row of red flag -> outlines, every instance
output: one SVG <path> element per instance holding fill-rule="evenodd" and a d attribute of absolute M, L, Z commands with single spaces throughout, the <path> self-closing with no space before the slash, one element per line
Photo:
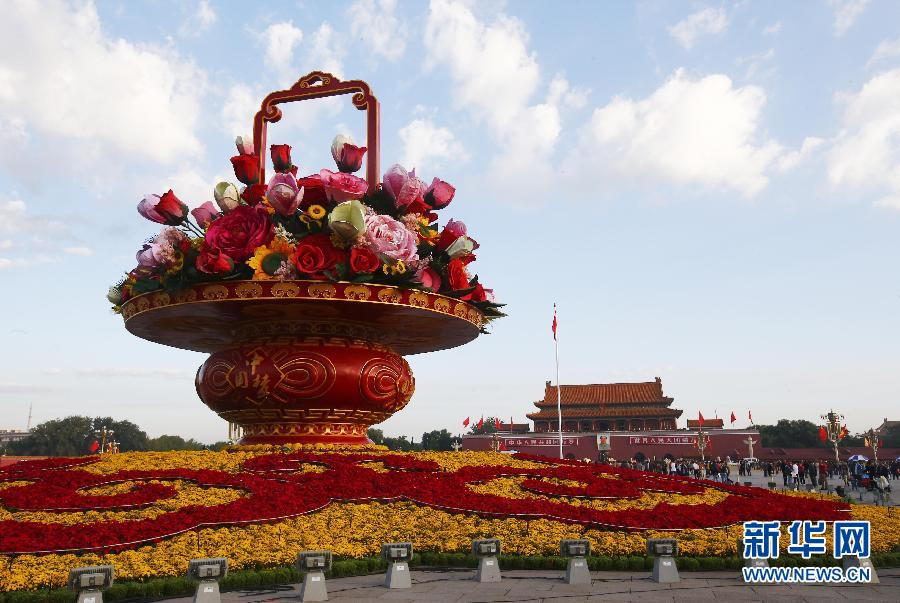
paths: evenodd
<path fill-rule="evenodd" d="M 702 412 L 698 412 L 698 424 L 702 427 L 705 420 L 702 414 Z M 730 417 L 730 421 L 733 425 L 737 419 L 733 410 Z M 751 424 L 753 424 L 752 411 L 748 411 L 748 418 Z"/>
<path fill-rule="evenodd" d="M 482 429 L 484 426 L 484 418 L 483 415 L 475 426 L 478 429 Z M 502 424 L 499 418 L 494 418 L 494 422 L 496 430 L 500 430 Z M 470 423 L 470 417 L 467 417 L 462 423 L 463 427 L 468 427 Z M 510 430 L 513 423 L 513 419 L 511 416 L 509 426 L 510 424 Z"/>

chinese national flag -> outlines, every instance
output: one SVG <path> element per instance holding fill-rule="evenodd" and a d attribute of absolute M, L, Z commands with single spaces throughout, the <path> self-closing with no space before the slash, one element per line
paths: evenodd
<path fill-rule="evenodd" d="M 462 423 L 463 427 L 468 427 L 468 426 L 470 422 L 470 418 L 468 416 Z"/>
<path fill-rule="evenodd" d="M 494 421 L 495 425 L 495 428 L 499 431 L 501 427 L 501 423 L 499 419 L 495 417 Z"/>
<path fill-rule="evenodd" d="M 736 417 L 734 412 L 732 410 L 730 420 L 732 424 L 736 422 Z"/>
<path fill-rule="evenodd" d="M 557 336 L 557 321 L 556 304 L 554 304 L 554 313 L 552 325 L 552 329 L 554 340 L 556 340 Z"/>
<path fill-rule="evenodd" d="M 846 425 L 844 425 L 839 435 L 839 439 L 842 439 L 847 436 L 849 432 L 848 431 Z"/>
<path fill-rule="evenodd" d="M 753 424 L 752 413 L 752 411 L 748 411 L 748 417 L 751 424 Z"/>
<path fill-rule="evenodd" d="M 89 451 L 92 453 L 96 453 L 99 448 L 99 443 L 95 439 L 89 447 Z"/>
<path fill-rule="evenodd" d="M 484 420 L 482 416 L 476 426 L 478 430 L 479 429 L 482 429 L 484 425 Z"/>
<path fill-rule="evenodd" d="M 704 419 L 702 414 L 703 413 L 698 411 L 698 420 L 700 427 L 702 427 L 704 422 Z"/>
<path fill-rule="evenodd" d="M 827 440 L 827 434 L 826 430 L 822 425 L 821 427 L 820 425 L 818 434 L 819 438 L 823 442 Z"/>

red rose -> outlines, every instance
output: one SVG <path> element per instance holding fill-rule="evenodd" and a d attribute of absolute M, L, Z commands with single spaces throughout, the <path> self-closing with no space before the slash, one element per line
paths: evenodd
<path fill-rule="evenodd" d="M 153 195 L 146 195 L 139 204 L 137 209 L 141 215 L 149 220 L 162 224 L 172 226 L 176 226 L 182 224 L 186 218 L 188 213 L 188 207 L 176 197 L 171 189 L 161 196 Z"/>
<path fill-rule="evenodd" d="M 346 251 L 336 248 L 327 234 L 322 233 L 305 236 L 299 243 L 291 257 L 291 261 L 299 271 L 315 279 L 326 279 L 324 272 L 332 271 L 338 263 L 346 262 L 347 258 Z"/>
<path fill-rule="evenodd" d="M 368 249 L 355 247 L 350 251 L 350 267 L 353 272 L 358 274 L 367 273 L 372 273 L 380 267 L 381 262 L 377 255 Z"/>
<path fill-rule="evenodd" d="M 437 178 L 434 178 L 433 182 L 426 192 L 424 198 L 425 202 L 433 208 L 437 210 L 446 207 L 452 200 L 455 194 L 455 188 L 448 183 Z"/>
<path fill-rule="evenodd" d="M 417 213 L 425 215 L 429 214 L 432 208 L 426 204 L 422 197 L 418 197 L 412 202 L 408 205 L 402 210 L 404 214 L 410 214 Z"/>
<path fill-rule="evenodd" d="M 252 255 L 255 249 L 270 242 L 274 235 L 274 228 L 265 209 L 261 207 L 239 206 L 210 224 L 205 236 L 205 243 L 219 250 L 238 262 L 243 262 Z"/>
<path fill-rule="evenodd" d="M 349 143 L 345 143 L 336 159 L 336 163 L 340 172 L 349 173 L 353 173 L 360 169 L 363 158 L 367 150 L 367 147 L 359 147 Z"/>
<path fill-rule="evenodd" d="M 233 270 L 234 264 L 233 260 L 227 255 L 217 249 L 204 244 L 196 260 L 196 267 L 198 271 L 210 274 L 225 274 L 229 273 Z"/>
<path fill-rule="evenodd" d="M 304 188 L 304 195 L 300 205 L 300 209 L 305 210 L 310 206 L 316 204 L 324 206 L 328 205 L 327 197 L 320 176 L 317 174 L 308 176 L 303 178 L 297 179 L 297 185 Z"/>
<path fill-rule="evenodd" d="M 248 186 L 242 191 L 241 195 L 245 202 L 252 206 L 255 206 L 261 203 L 267 191 L 267 184 L 253 184 L 255 185 Z"/>
<path fill-rule="evenodd" d="M 478 282 L 472 292 L 464 296 L 460 297 L 460 299 L 468 301 L 481 302 L 489 300 L 487 292 L 491 290 L 485 290 L 482 285 Z"/>
<path fill-rule="evenodd" d="M 319 174 L 326 194 L 329 200 L 336 204 L 341 203 L 345 201 L 362 198 L 367 191 L 368 184 L 365 180 L 347 173 L 339 172 L 333 172 L 324 168 Z"/>
<path fill-rule="evenodd" d="M 259 179 L 259 156 L 255 155 L 239 155 L 231 158 L 236 177 L 243 183 L 249 186 L 257 183 Z"/>
<path fill-rule="evenodd" d="M 271 156 L 273 165 L 276 172 L 283 173 L 290 171 L 292 164 L 290 152 L 292 146 L 285 144 L 282 145 L 271 145 L 270 148 Z"/>
<path fill-rule="evenodd" d="M 457 258 L 450 261 L 447 265 L 447 277 L 449 285 L 451 291 L 455 291 L 467 289 L 469 286 L 469 277 L 466 270 L 464 262 Z"/>

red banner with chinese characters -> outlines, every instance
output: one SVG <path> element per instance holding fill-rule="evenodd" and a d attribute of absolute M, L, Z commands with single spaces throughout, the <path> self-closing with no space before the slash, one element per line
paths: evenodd
<path fill-rule="evenodd" d="M 628 436 L 628 444 L 633 445 L 694 445 L 696 442 L 696 436 Z"/>

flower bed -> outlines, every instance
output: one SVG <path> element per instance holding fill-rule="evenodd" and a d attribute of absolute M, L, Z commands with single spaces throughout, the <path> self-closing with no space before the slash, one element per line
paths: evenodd
<path fill-rule="evenodd" d="M 647 537 L 676 534 L 686 555 L 734 555 L 741 522 L 748 520 L 842 519 L 852 517 L 873 521 L 873 550 L 890 551 L 900 540 L 900 519 L 880 509 L 852 507 L 831 498 L 783 495 L 758 489 L 574 462 L 554 462 L 542 457 L 485 453 L 394 453 L 376 450 L 352 451 L 274 450 L 259 448 L 227 452 L 135 453 L 17 463 L 0 472 L 0 591 L 62 584 L 71 566 L 111 562 L 122 579 L 182 574 L 190 558 L 225 555 L 233 568 L 288 565 L 300 549 L 327 548 L 338 556 L 358 558 L 376 554 L 384 541 L 410 540 L 421 551 L 448 552 L 466 550 L 473 537 L 501 537 L 505 552 L 543 556 L 556 550 L 561 538 L 589 538 L 597 555 L 641 554 Z"/>

